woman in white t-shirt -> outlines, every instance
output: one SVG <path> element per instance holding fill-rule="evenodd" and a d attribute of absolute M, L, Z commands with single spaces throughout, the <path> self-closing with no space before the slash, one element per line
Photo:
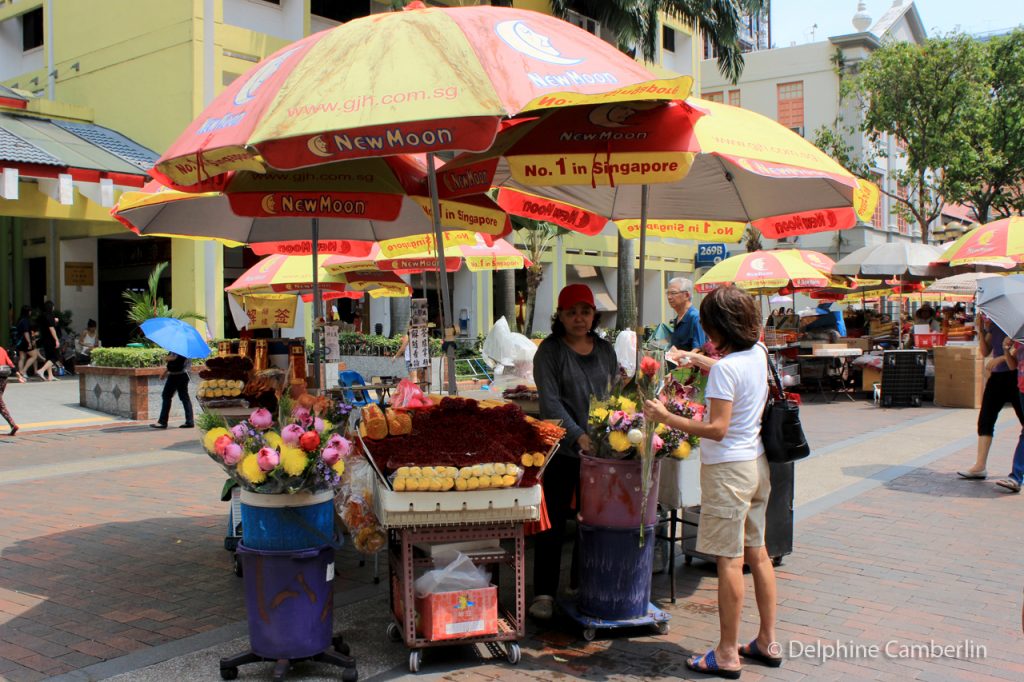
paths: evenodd
<path fill-rule="evenodd" d="M 687 661 L 687 668 L 736 680 L 740 674 L 740 656 L 775 668 L 782 664 L 781 647 L 775 638 L 776 593 L 775 572 L 764 545 L 766 510 L 770 489 L 770 472 L 760 437 L 761 418 L 767 397 L 767 352 L 758 342 L 762 320 L 756 302 L 746 291 L 731 286 L 716 289 L 703 298 L 699 314 L 706 335 L 724 356 L 716 360 L 685 351 L 669 355 L 673 359 L 711 369 L 705 394 L 708 404 L 708 421 L 700 422 L 670 414 L 660 401 L 646 401 L 644 411 L 647 418 L 701 437 L 701 512 L 696 551 L 717 557 L 720 640 L 714 649 Z M 756 638 L 743 646 L 738 645 L 744 590 L 743 564 L 750 565 L 761 624 Z"/>

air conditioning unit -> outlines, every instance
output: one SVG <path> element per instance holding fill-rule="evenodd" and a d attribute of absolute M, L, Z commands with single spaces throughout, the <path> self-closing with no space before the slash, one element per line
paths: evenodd
<path fill-rule="evenodd" d="M 580 13 L 571 10 L 567 12 L 566 21 L 596 36 L 600 37 L 600 23 L 595 20 Z"/>

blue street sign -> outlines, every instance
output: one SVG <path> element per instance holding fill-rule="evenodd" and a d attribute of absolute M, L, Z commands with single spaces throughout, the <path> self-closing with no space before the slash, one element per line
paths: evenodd
<path fill-rule="evenodd" d="M 713 265 L 728 257 L 729 253 L 724 243 L 701 243 L 697 245 L 696 266 L 704 266 Z"/>

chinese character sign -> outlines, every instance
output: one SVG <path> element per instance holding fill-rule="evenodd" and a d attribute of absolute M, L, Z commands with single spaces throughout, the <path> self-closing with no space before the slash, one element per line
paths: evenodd
<path fill-rule="evenodd" d="M 410 369 L 420 369 L 430 365 L 428 331 L 426 327 L 420 326 L 415 327 L 410 327 L 408 331 L 409 339 L 409 365 Z"/>
<path fill-rule="evenodd" d="M 253 295 L 243 297 L 243 306 L 249 321 L 249 328 L 277 328 L 294 326 L 296 311 L 297 297 L 293 295 L 279 296 L 267 296 Z"/>
<path fill-rule="evenodd" d="M 339 340 L 339 331 L 338 327 L 330 325 L 323 326 L 324 338 L 325 362 L 330 363 L 340 362 L 341 358 Z"/>

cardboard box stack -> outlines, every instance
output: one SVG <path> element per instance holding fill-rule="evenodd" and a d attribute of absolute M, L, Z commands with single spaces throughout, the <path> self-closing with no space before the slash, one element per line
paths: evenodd
<path fill-rule="evenodd" d="M 934 401 L 936 405 L 948 407 L 975 408 L 980 407 L 983 388 L 983 359 L 974 346 L 943 346 L 934 348 L 935 380 Z"/>

